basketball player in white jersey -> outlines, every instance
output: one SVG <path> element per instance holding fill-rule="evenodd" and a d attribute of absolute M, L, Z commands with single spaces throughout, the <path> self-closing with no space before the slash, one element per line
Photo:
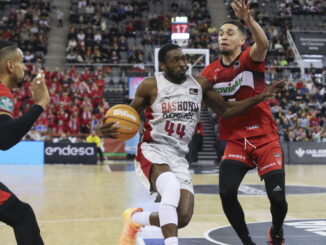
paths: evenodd
<path fill-rule="evenodd" d="M 160 68 L 165 72 L 160 72 L 151 77 L 144 79 L 136 91 L 135 99 L 131 102 L 131 106 L 139 112 L 145 109 L 146 121 L 144 125 L 145 131 L 138 146 L 138 150 L 135 160 L 135 167 L 137 175 L 149 190 L 153 190 L 159 193 L 162 198 L 157 212 L 146 212 L 139 208 L 129 208 L 124 213 L 124 227 L 118 245 L 135 245 L 137 233 L 141 227 L 152 225 L 160 227 L 165 240 L 166 245 L 178 245 L 178 229 L 187 225 L 192 217 L 194 205 L 194 192 L 191 177 L 188 170 L 189 166 L 185 156 L 188 150 L 188 145 L 194 132 L 199 117 L 202 100 L 215 112 L 222 118 L 238 115 L 245 112 L 260 102 L 272 98 L 276 90 L 284 88 L 284 80 L 276 83 L 257 96 L 248 99 L 235 102 L 225 102 L 221 95 L 214 90 L 210 82 L 202 77 L 195 77 L 186 74 L 187 66 L 186 57 L 178 45 L 168 44 L 160 48 L 159 55 Z"/>

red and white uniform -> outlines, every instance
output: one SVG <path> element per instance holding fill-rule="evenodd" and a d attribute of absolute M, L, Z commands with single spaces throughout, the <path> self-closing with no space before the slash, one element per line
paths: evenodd
<path fill-rule="evenodd" d="M 277 127 L 274 121 L 268 102 L 261 102 L 244 114 L 234 117 L 226 119 L 220 119 L 220 139 L 228 140 L 224 155 L 222 160 L 229 159 L 240 161 L 245 163 L 253 168 L 257 163 L 259 175 L 262 175 L 273 170 L 283 169 L 282 158 L 282 153 L 281 148 L 278 142 Z M 223 96 L 226 101 L 239 101 L 259 94 L 265 90 L 265 62 L 254 62 L 250 56 L 250 46 L 238 56 L 232 64 L 228 65 L 224 65 L 221 58 L 209 65 L 202 71 L 201 75 L 207 78 L 213 85 L 216 90 Z M 260 146 L 276 141 L 279 147 L 272 146 L 273 150 L 265 149 L 265 156 L 269 151 L 271 156 L 258 160 L 254 153 L 258 151 Z"/>
<path fill-rule="evenodd" d="M 0 111 L 9 113 L 12 117 L 13 114 L 14 108 L 14 101 L 13 96 L 10 90 L 1 83 L 0 84 Z"/>
<path fill-rule="evenodd" d="M 9 113 L 12 117 L 13 114 L 14 108 L 14 102 L 13 96 L 10 90 L 1 83 L 0 84 L 0 111 L 3 112 Z M 0 181 L 0 212 L 5 206 L 5 204 L 4 203 L 8 201 L 9 203 L 9 199 L 12 195 L 12 194 Z M 4 204 L 3 206 L 1 205 Z"/>
<path fill-rule="evenodd" d="M 142 140 L 138 146 L 138 151 L 135 160 L 136 172 L 142 180 L 146 181 L 146 187 L 149 188 L 148 180 L 151 167 L 153 163 L 158 164 L 168 164 L 180 183 L 181 188 L 186 189 L 193 192 L 191 178 L 188 169 L 188 163 L 184 156 L 188 151 L 188 145 L 192 138 L 199 117 L 202 98 L 202 89 L 200 85 L 192 76 L 188 75 L 186 80 L 181 84 L 175 84 L 167 80 L 162 73 L 155 73 L 155 77 L 157 82 L 157 96 L 152 105 L 147 107 L 145 112 L 146 120 L 144 127 L 145 131 Z"/>

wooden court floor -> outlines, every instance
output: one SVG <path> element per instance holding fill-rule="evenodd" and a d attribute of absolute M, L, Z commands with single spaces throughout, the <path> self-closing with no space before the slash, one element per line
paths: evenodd
<path fill-rule="evenodd" d="M 113 164 L 101 166 L 79 165 L 46 165 L 42 166 L 26 165 L 0 165 L 0 180 L 16 193 L 20 199 L 31 204 L 36 214 L 44 240 L 46 245 L 116 245 L 122 225 L 121 214 L 126 207 L 136 207 L 140 206 L 148 210 L 155 210 L 156 206 L 152 201 L 154 197 L 149 196 L 136 177 L 130 164 Z M 229 225 L 222 210 L 221 203 L 217 194 L 195 194 L 195 210 L 193 218 L 189 226 L 179 231 L 179 237 L 202 237 L 205 232 L 214 228 Z M 289 211 L 286 220 L 326 218 L 326 193 L 319 194 L 300 194 L 288 195 Z M 287 165 L 286 170 L 286 180 L 288 185 L 326 187 L 326 165 Z M 241 195 L 239 198 L 244 208 L 247 222 L 255 222 L 270 221 L 269 204 L 266 196 Z M 12 229 L 0 222 L 0 245 L 16 245 Z M 192 182 L 196 185 L 206 184 L 211 185 L 218 185 L 218 174 L 194 174 Z M 256 173 L 248 173 L 243 182 L 247 185 L 263 185 Z M 157 229 L 146 229 L 141 235 L 145 237 L 161 236 Z"/>

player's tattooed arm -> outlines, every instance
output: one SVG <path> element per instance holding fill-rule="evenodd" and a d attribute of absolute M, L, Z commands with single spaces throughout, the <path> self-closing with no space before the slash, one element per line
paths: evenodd
<path fill-rule="evenodd" d="M 259 103 L 273 98 L 277 91 L 282 90 L 286 84 L 284 79 L 280 81 L 273 84 L 267 88 L 260 94 L 243 100 L 232 102 L 226 102 L 222 96 L 216 91 L 214 89 L 211 83 L 206 79 L 202 77 L 197 77 L 197 81 L 201 84 L 203 92 L 203 99 L 206 104 L 220 117 L 225 119 L 231 117 L 243 114 Z"/>
<path fill-rule="evenodd" d="M 155 99 L 157 94 L 156 81 L 154 77 L 150 77 L 143 80 L 136 90 L 135 97 L 131 103 L 130 106 L 132 107 L 139 113 L 147 106 L 151 105 L 153 101 L 153 97 Z"/>

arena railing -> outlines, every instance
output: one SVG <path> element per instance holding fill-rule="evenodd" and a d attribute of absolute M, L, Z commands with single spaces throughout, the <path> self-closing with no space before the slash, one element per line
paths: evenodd
<path fill-rule="evenodd" d="M 304 63 L 300 54 L 296 46 L 294 41 L 293 40 L 292 36 L 289 30 L 287 30 L 287 36 L 289 43 L 291 47 L 294 52 L 294 53 L 296 60 L 297 61 L 300 68 L 301 75 L 303 78 L 304 74 Z"/>

